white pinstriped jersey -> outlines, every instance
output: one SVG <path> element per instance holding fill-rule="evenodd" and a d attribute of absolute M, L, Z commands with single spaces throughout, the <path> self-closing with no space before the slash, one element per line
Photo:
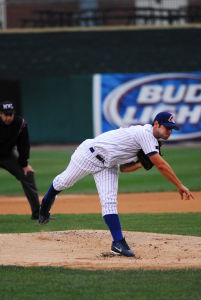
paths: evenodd
<path fill-rule="evenodd" d="M 154 152 L 158 152 L 157 145 L 158 147 L 158 141 L 153 135 L 153 130 L 152 126 L 147 124 L 143 126 L 139 125 L 126 128 L 122 128 L 115 130 L 109 131 L 100 135 L 93 139 L 86 140 L 76 149 L 71 158 L 71 160 L 67 168 L 53 180 L 53 185 L 55 189 L 59 191 L 72 186 L 78 181 L 89 174 L 93 175 L 99 195 L 102 208 L 102 215 L 113 214 L 117 214 L 117 202 L 118 180 L 118 165 L 133 161 L 137 161 L 137 153 L 141 148 L 147 154 Z M 99 154 L 104 160 L 104 162 L 96 158 Z M 92 151 L 89 149 L 93 147 Z"/>
<path fill-rule="evenodd" d="M 133 161 L 137 161 L 137 153 L 142 148 L 145 154 L 149 154 L 153 152 L 159 152 L 158 147 L 158 143 L 157 139 L 153 135 L 153 128 L 151 124 L 147 124 L 143 126 L 139 125 L 131 126 L 127 128 L 120 128 L 116 130 L 112 130 L 104 133 L 100 135 L 93 139 L 86 140 L 84 143 L 86 147 L 92 147 L 95 149 L 96 153 L 100 155 L 104 158 L 106 167 L 109 167 L 120 164 L 124 164 Z"/>

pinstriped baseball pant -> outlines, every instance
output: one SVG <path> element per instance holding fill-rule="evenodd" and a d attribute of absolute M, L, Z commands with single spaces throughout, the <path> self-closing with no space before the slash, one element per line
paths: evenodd
<path fill-rule="evenodd" d="M 96 158 L 96 153 L 91 153 L 88 147 L 83 147 L 81 144 L 74 153 L 71 158 L 71 160 L 65 171 L 64 171 L 53 179 L 53 186 L 56 190 L 61 191 L 74 185 L 78 181 L 87 175 L 92 174 L 94 178 L 99 196 L 102 209 L 102 215 L 113 214 L 117 214 L 117 203 L 118 181 L 118 166 L 116 166 L 109 168 L 103 166 L 105 165 Z"/>

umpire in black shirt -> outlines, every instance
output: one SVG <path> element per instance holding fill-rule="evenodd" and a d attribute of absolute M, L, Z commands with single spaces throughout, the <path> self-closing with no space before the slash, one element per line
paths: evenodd
<path fill-rule="evenodd" d="M 39 211 L 39 200 L 37 188 L 35 182 L 34 176 L 34 172 L 32 168 L 28 163 L 29 156 L 30 152 L 30 145 L 27 124 L 24 118 L 15 114 L 15 110 L 12 102 L 4 102 L 0 104 L 0 167 L 8 171 L 20 181 L 30 205 L 32 213 L 31 218 L 34 219 L 38 219 Z"/>

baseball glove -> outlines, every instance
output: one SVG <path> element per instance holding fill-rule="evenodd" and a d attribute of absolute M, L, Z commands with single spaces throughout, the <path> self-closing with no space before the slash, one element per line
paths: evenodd
<path fill-rule="evenodd" d="M 144 169 L 149 170 L 153 167 L 153 164 L 149 158 L 144 152 L 142 149 L 137 153 L 138 161 L 141 163 L 144 168 Z"/>
<path fill-rule="evenodd" d="M 137 153 L 138 160 L 142 165 L 145 168 L 143 169 L 150 170 L 153 166 L 153 164 L 149 158 L 144 152 L 142 149 Z M 161 145 L 162 145 L 160 141 L 158 142 L 159 144 L 158 149 L 159 151 L 160 156 L 161 154 Z"/>

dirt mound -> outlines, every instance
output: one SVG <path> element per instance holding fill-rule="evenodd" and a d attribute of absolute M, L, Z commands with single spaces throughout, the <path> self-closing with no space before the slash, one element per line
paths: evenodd
<path fill-rule="evenodd" d="M 27 234 L 0 234 L 0 265 L 41 266 L 61 266 L 69 268 L 86 269 L 157 269 L 188 268 L 192 267 L 201 268 L 201 237 L 195 237 L 174 235 L 131 232 L 124 232 L 129 245 L 135 252 L 136 258 L 116 257 L 110 256 L 111 238 L 109 231 L 100 231 L 74 230 L 76 231 L 46 232 Z M 118 194 L 118 207 L 119 213 L 128 213 L 145 212 L 149 213 L 172 212 L 201 212 L 201 192 L 193 192 L 195 200 L 187 201 L 181 201 L 178 194 L 174 192 L 166 193 L 154 193 Z M 98 197 L 97 195 L 64 195 L 59 196 L 52 210 L 52 213 L 100 213 L 101 209 Z M 0 214 L 30 214 L 30 209 L 25 197 L 0 197 Z"/>
<path fill-rule="evenodd" d="M 35 266 L 61 266 L 69 268 L 84 269 L 155 269 L 192 268 L 201 268 L 201 237 L 195 237 L 175 235 L 132 232 L 124 232 L 128 243 L 135 252 L 136 258 L 117 257 L 110 255 L 111 239 L 109 231 L 77 230 L 70 231 L 45 232 L 26 234 L 22 233 L 18 234 L 0 234 L 0 265 Z"/>

